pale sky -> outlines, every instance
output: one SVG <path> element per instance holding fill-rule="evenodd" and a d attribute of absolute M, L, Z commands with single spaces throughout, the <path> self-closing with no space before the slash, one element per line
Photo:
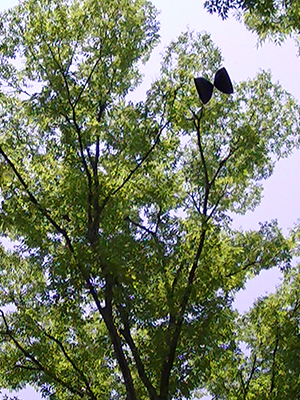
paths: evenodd
<path fill-rule="evenodd" d="M 300 60 L 297 56 L 297 50 L 292 41 L 288 41 L 281 46 L 266 43 L 258 49 L 256 36 L 246 31 L 243 25 L 231 18 L 224 22 L 218 17 L 209 15 L 203 8 L 203 0 L 151 0 L 161 12 L 160 18 L 161 24 L 161 44 L 154 52 L 152 58 L 143 70 L 145 74 L 145 81 L 137 93 L 142 99 L 149 85 L 159 72 L 160 54 L 165 46 L 187 28 L 197 31 L 206 31 L 211 33 L 213 41 L 221 49 L 224 59 L 224 65 L 228 71 L 232 80 L 237 82 L 254 77 L 257 72 L 262 69 L 271 69 L 274 81 L 279 81 L 284 88 L 300 100 L 300 79 L 296 79 L 300 65 Z M 277 218 L 285 233 L 290 229 L 300 216 L 300 203 L 298 197 L 300 190 L 300 180 L 298 175 L 300 168 L 300 155 L 299 151 L 292 156 L 279 162 L 272 177 L 265 184 L 264 197 L 261 204 L 254 213 L 250 212 L 243 217 L 235 218 L 235 225 L 254 229 L 258 228 L 258 222 Z M 246 311 L 258 296 L 271 292 L 279 282 L 280 274 L 276 271 L 266 271 L 247 285 L 247 290 L 241 292 L 238 296 L 236 304 L 240 311 Z M 32 389 L 28 389 L 19 393 L 21 400 L 39 400 L 40 396 L 34 393 Z M 12 6 L 18 2 L 14 0 L 0 0 L 0 10 Z"/>

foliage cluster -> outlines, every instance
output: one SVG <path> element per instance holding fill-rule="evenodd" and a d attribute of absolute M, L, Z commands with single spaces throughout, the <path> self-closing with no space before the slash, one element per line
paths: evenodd
<path fill-rule="evenodd" d="M 170 43 L 163 56 L 160 75 L 149 88 L 144 102 L 129 102 L 126 95 L 140 83 L 139 63 L 147 60 L 158 39 L 157 12 L 150 2 L 143 0 L 26 0 L 0 16 L 1 91 L 0 102 L 0 177 L 1 188 L 0 235 L 17 243 L 12 250 L 1 247 L 0 295 L 0 387 L 17 390 L 29 383 L 50 400 L 142 399 L 161 400 L 192 398 L 194 390 L 207 390 L 220 399 L 271 399 L 293 398 L 291 381 L 298 375 L 299 338 L 298 275 L 289 265 L 298 240 L 298 230 L 287 240 L 275 221 L 262 223 L 258 231 L 233 230 L 230 215 L 254 209 L 260 200 L 263 180 L 271 175 L 276 161 L 290 154 L 299 143 L 299 106 L 288 93 L 272 81 L 269 73 L 261 72 L 255 78 L 234 85 L 235 93 L 230 97 L 217 92 L 207 107 L 201 107 L 193 83 L 193 76 L 203 75 L 210 80 L 222 64 L 222 56 L 208 34 L 185 33 Z M 259 301 L 247 316 L 241 317 L 232 306 L 235 295 L 250 278 L 271 267 L 279 267 L 286 274 L 286 282 L 276 295 Z M 249 348 L 249 354 L 242 352 L 244 342 Z M 287 378 L 283 387 L 281 376 Z M 291 350 L 296 357 L 287 356 Z"/>
<path fill-rule="evenodd" d="M 263 41 L 267 38 L 278 43 L 283 42 L 287 37 L 291 35 L 298 39 L 300 26 L 300 5 L 298 0 L 211 0 L 205 0 L 204 7 L 211 13 L 216 13 L 224 19 L 228 18 L 231 11 L 234 12 L 238 19 L 242 19 L 249 30 L 258 34 L 261 41 Z"/>

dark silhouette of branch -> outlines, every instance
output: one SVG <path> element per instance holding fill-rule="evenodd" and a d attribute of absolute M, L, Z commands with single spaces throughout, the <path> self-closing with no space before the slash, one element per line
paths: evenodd
<path fill-rule="evenodd" d="M 40 369 L 36 367 L 27 366 L 19 364 L 15 364 L 13 368 L 16 369 L 23 369 L 31 371 L 40 371 Z"/>
<path fill-rule="evenodd" d="M 84 91 L 88 85 L 91 79 L 93 74 L 96 69 L 102 58 L 102 50 L 103 46 L 101 44 L 100 50 L 100 54 L 93 66 L 88 77 L 87 77 L 86 81 L 82 87 L 74 103 L 74 108 L 75 108 L 80 100 L 81 97 Z"/>
<path fill-rule="evenodd" d="M 122 371 L 129 400 L 136 400 L 136 396 L 130 371 L 122 347 L 121 342 L 113 322 L 112 315 L 105 313 L 102 307 L 96 291 L 91 281 L 84 268 L 78 262 L 78 266 L 86 283 L 90 293 L 94 300 L 97 308 L 104 320 L 110 335 L 121 371 Z M 18 171 L 13 163 L 0 146 L 0 153 L 11 167 L 20 182 L 24 188 L 31 201 L 36 207 L 47 219 L 58 232 L 62 234 L 66 241 L 69 249 L 74 256 L 74 250 L 70 239 L 65 230 L 58 225 L 50 215 L 48 211 L 42 207 L 30 190 L 28 186 Z"/>
<path fill-rule="evenodd" d="M 114 349 L 124 380 L 126 388 L 128 400 L 136 400 L 136 395 L 130 370 L 122 348 L 122 344 L 113 321 L 111 305 L 108 301 L 105 307 L 101 306 L 97 292 L 91 282 L 90 278 L 86 278 L 86 282 L 90 292 L 94 300 L 98 310 L 103 318 L 113 344 Z M 85 158 L 81 134 L 81 130 L 77 122 L 75 108 L 83 92 L 91 79 L 92 75 L 101 59 L 101 57 L 99 57 L 91 71 L 89 76 L 78 97 L 74 104 L 72 103 L 67 81 L 64 74 L 59 65 L 58 66 L 62 74 L 67 90 L 69 103 L 72 109 L 72 123 L 68 116 L 67 118 L 68 122 L 75 127 L 79 143 L 82 162 L 88 181 L 89 193 L 88 197 L 89 211 L 88 213 L 89 231 L 91 242 L 96 241 L 97 226 L 97 222 L 99 218 L 100 212 L 98 204 L 98 198 L 94 199 L 94 221 L 92 215 L 93 194 L 92 191 L 92 178 Z M 118 190 L 114 191 L 112 195 L 122 188 L 131 177 L 130 175 L 127 181 L 123 183 L 122 187 L 118 188 Z M 98 159 L 99 157 L 99 150 L 100 144 L 98 138 Z M 94 165 L 90 159 L 92 167 Z M 94 167 L 94 173 L 95 171 L 95 165 Z M 81 269 L 84 273 L 83 268 Z"/>
<path fill-rule="evenodd" d="M 60 226 L 51 216 L 47 209 L 41 206 L 37 199 L 36 198 L 32 193 L 29 188 L 27 184 L 21 175 L 12 161 L 8 156 L 3 149 L 1 145 L 0 146 L 0 153 L 3 157 L 4 159 L 11 168 L 21 184 L 25 190 L 30 200 L 48 221 L 57 231 L 59 233 L 64 237 L 69 248 L 72 249 L 72 244 L 70 239 L 65 229 Z"/>
<path fill-rule="evenodd" d="M 112 311 L 111 296 L 111 287 L 110 289 L 107 282 L 106 295 L 106 303 L 104 308 L 102 306 L 97 293 L 95 289 L 90 280 L 87 280 L 87 285 L 90 292 L 94 300 L 98 310 L 102 317 L 105 323 L 109 333 L 110 338 L 112 342 L 115 354 L 121 371 L 123 376 L 127 394 L 127 400 L 137 400 L 132 378 L 128 363 L 125 356 L 122 346 L 121 340 L 114 323 Z"/>
<path fill-rule="evenodd" d="M 198 145 L 201 161 L 203 167 L 205 179 L 205 191 L 203 203 L 203 210 L 202 215 L 204 219 L 202 223 L 202 231 L 194 260 L 188 275 L 188 282 L 186 286 L 177 316 L 172 313 L 169 314 L 169 333 L 173 330 L 170 341 L 168 355 L 163 365 L 160 382 L 160 395 L 163 400 L 168 398 L 169 383 L 171 372 L 174 362 L 176 353 L 176 349 L 179 341 L 185 314 L 188 304 L 196 271 L 202 252 L 204 245 L 207 227 L 207 222 L 208 218 L 207 214 L 208 200 L 211 186 L 209 180 L 204 154 L 201 142 L 200 127 L 200 122 L 203 115 L 203 107 L 198 117 L 192 110 L 194 124 L 197 134 Z M 175 287 L 173 281 L 172 288 Z M 175 276 L 174 282 L 177 278 Z"/>
<path fill-rule="evenodd" d="M 243 376 L 242 371 L 238 371 L 238 375 L 240 379 L 242 388 L 243 396 L 243 400 L 246 400 L 246 393 L 245 384 Z"/>
<path fill-rule="evenodd" d="M 112 190 L 110 194 L 107 195 L 102 204 L 100 207 L 100 212 L 103 212 L 102 211 L 110 199 L 116 194 L 129 182 L 132 177 L 140 168 L 145 162 L 153 151 L 159 142 L 160 141 L 160 137 L 163 131 L 169 123 L 167 121 L 161 128 L 158 133 L 156 138 L 152 146 L 151 147 L 142 158 L 140 162 L 131 170 L 127 176 L 123 181 L 116 189 Z"/>
<path fill-rule="evenodd" d="M 51 54 L 53 60 L 57 66 L 60 72 L 64 82 L 65 87 L 67 94 L 68 101 L 72 109 L 72 104 L 70 90 L 68 82 L 64 71 L 61 65 L 57 60 L 53 51 L 51 47 L 45 38 L 44 36 L 43 38 L 45 43 L 48 49 Z"/>
<path fill-rule="evenodd" d="M 236 149 L 231 151 L 230 151 L 228 155 L 222 160 L 220 162 L 217 170 L 214 175 L 212 179 L 209 183 L 210 187 L 213 185 L 217 178 L 219 174 L 223 167 L 229 159 L 234 153 Z"/>
<path fill-rule="evenodd" d="M 79 145 L 80 153 L 81 160 L 85 171 L 88 182 L 88 223 L 89 227 L 92 226 L 93 221 L 92 214 L 92 199 L 93 195 L 92 190 L 92 180 L 91 176 L 84 153 L 84 149 L 82 141 L 81 130 L 77 122 L 75 109 L 81 95 L 85 87 L 83 87 L 81 92 L 74 104 L 73 103 L 69 86 L 65 73 L 60 63 L 58 62 L 52 49 L 44 37 L 44 41 L 62 77 L 66 91 L 67 95 L 68 102 L 70 106 L 72 113 L 72 122 L 69 116 L 65 113 L 65 117 L 70 126 L 74 126 L 77 136 Z M 90 158 L 90 162 L 92 161 Z"/>
<path fill-rule="evenodd" d="M 83 371 L 79 369 L 75 363 L 71 358 L 67 352 L 62 342 L 52 335 L 47 332 L 36 320 L 35 322 L 36 324 L 45 336 L 54 341 L 60 348 L 67 361 L 70 363 L 73 368 L 77 373 L 85 384 L 86 387 L 91 399 L 93 400 L 97 400 L 97 398 L 93 392 L 90 386 L 89 381 Z"/>
<path fill-rule="evenodd" d="M 196 129 L 197 137 L 197 141 L 200 155 L 201 161 L 203 168 L 205 180 L 205 185 L 207 189 L 209 186 L 209 178 L 207 168 L 201 141 L 200 127 L 200 123 L 203 115 L 203 107 L 202 107 L 200 112 L 200 116 L 196 116 L 196 115 L 193 111 L 193 117 L 194 125 Z"/>
<path fill-rule="evenodd" d="M 227 274 L 226 277 L 228 278 L 236 275 L 242 271 L 244 271 L 248 269 L 250 267 L 260 263 L 262 261 L 257 261 L 255 260 L 248 263 L 241 268 L 234 272 Z M 277 252 L 272 258 L 270 261 L 277 258 L 280 253 L 281 252 Z"/>
<path fill-rule="evenodd" d="M 83 167 L 85 171 L 88 183 L 88 224 L 89 228 L 91 226 L 93 221 L 92 214 L 93 193 L 92 188 L 93 187 L 92 178 L 84 153 L 84 149 L 82 141 L 81 132 L 81 130 L 78 124 L 77 124 L 75 108 L 72 106 L 72 122 L 70 119 L 66 114 L 65 117 L 67 121 L 70 125 L 74 127 L 77 134 L 78 142 L 79 143 L 80 155 Z"/>
<path fill-rule="evenodd" d="M 120 369 L 124 379 L 128 400 L 136 400 L 136 395 L 130 370 L 122 348 L 122 344 L 114 324 L 111 310 L 107 307 L 102 307 L 97 292 L 92 283 L 90 278 L 85 270 L 85 268 L 78 263 L 78 266 L 86 282 L 87 287 L 96 305 L 99 312 L 103 318 L 109 333 Z M 74 104 L 72 102 L 69 86 L 64 72 L 55 57 L 50 46 L 45 42 L 52 55 L 53 59 L 56 63 L 58 68 L 62 75 L 67 93 L 68 101 L 72 110 L 72 122 L 66 114 L 64 116 L 69 124 L 74 126 L 77 134 L 80 148 L 80 152 L 83 166 L 87 176 L 89 188 L 89 211 L 88 215 L 90 224 L 92 223 L 91 211 L 92 199 L 92 178 L 85 158 L 83 145 L 81 135 L 81 130 L 76 120 L 76 116 Z M 0 146 L 0 153 L 11 167 L 21 184 L 24 188 L 31 201 L 42 214 L 66 240 L 69 249 L 74 257 L 75 256 L 73 247 L 71 241 L 66 232 L 66 231 L 57 224 L 46 209 L 42 207 L 35 197 L 11 160 Z M 131 177 L 131 175 L 121 187 L 114 191 L 114 194 L 124 186 Z M 28 357 L 30 355 L 33 362 L 38 363 L 38 361 L 28 353 Z M 76 393 L 82 396 L 84 393 L 80 391 Z M 47 72 L 41 65 L 41 67 L 48 77 Z M 98 215 L 100 215 L 99 209 L 97 211 Z M 25 350 L 19 347 L 24 353 Z M 16 341 L 16 346 L 21 346 L 17 343 Z"/>
<path fill-rule="evenodd" d="M 200 116 L 198 116 L 192 111 L 194 125 L 196 129 L 198 146 L 205 179 L 205 191 L 203 203 L 203 212 L 200 214 L 204 217 L 202 231 L 199 242 L 194 261 L 188 275 L 188 281 L 181 303 L 180 310 L 176 318 L 174 314 L 170 313 L 169 318 L 169 331 L 174 328 L 172 338 L 170 341 L 168 357 L 167 358 L 162 369 L 160 385 L 160 395 L 162 399 L 167 399 L 170 375 L 174 363 L 176 351 L 182 328 L 184 317 L 189 300 L 196 271 L 204 245 L 207 227 L 207 223 L 214 214 L 221 200 L 226 192 L 226 188 L 220 197 L 209 215 L 207 215 L 209 194 L 210 194 L 210 190 L 221 170 L 232 154 L 231 152 L 225 159 L 223 159 L 220 163 L 218 168 L 211 181 L 209 179 L 208 172 L 201 141 L 200 126 L 201 119 L 203 115 L 203 109 L 201 107 Z M 177 280 L 177 275 L 173 281 L 172 288 L 174 288 Z M 198 204 L 196 210 L 201 210 Z"/>
<path fill-rule="evenodd" d="M 6 333 L 12 341 L 16 347 L 20 350 L 23 355 L 33 363 L 37 367 L 39 371 L 41 371 L 47 375 L 52 379 L 61 385 L 66 388 L 72 393 L 80 396 L 84 396 L 87 394 L 82 390 L 74 388 L 74 385 L 71 385 L 66 382 L 51 371 L 46 368 L 38 359 L 23 347 L 13 335 L 10 329 L 4 313 L 1 309 L 0 311 L 6 330 Z"/>
<path fill-rule="evenodd" d="M 157 240 L 156 232 L 155 232 L 140 224 L 134 221 L 129 217 L 128 216 L 124 219 L 126 220 L 132 224 L 133 225 L 139 228 L 152 236 L 153 236 L 154 239 Z"/>
<path fill-rule="evenodd" d="M 212 218 L 216 211 L 220 203 L 220 202 L 225 195 L 226 193 L 227 187 L 228 185 L 226 184 L 224 189 L 223 191 L 217 200 L 212 210 L 208 216 L 206 222 L 207 222 Z"/>
<path fill-rule="evenodd" d="M 149 379 L 146 373 L 143 362 L 140 357 L 139 352 L 137 348 L 131 335 L 128 320 L 123 315 L 122 321 L 123 319 L 124 329 L 119 330 L 129 346 L 135 361 L 139 376 L 147 389 L 151 400 L 158 400 L 158 397 L 155 389 Z"/>
<path fill-rule="evenodd" d="M 249 390 L 249 386 L 252 379 L 254 375 L 256 369 L 257 357 L 255 353 L 254 355 L 251 371 L 249 376 L 247 380 L 246 387 L 245 389 L 246 393 L 247 394 Z"/>
<path fill-rule="evenodd" d="M 202 215 L 202 212 L 200 207 L 195 198 L 195 196 L 192 192 L 190 195 L 189 193 L 189 196 L 191 199 L 199 215 Z"/>
<path fill-rule="evenodd" d="M 162 370 L 160 384 L 160 395 L 162 399 L 168 399 L 168 392 L 170 376 L 176 354 L 176 350 L 180 336 L 181 331 L 184 319 L 184 315 L 186 310 L 191 292 L 193 281 L 194 283 L 195 274 L 202 251 L 203 250 L 206 233 L 206 229 L 203 229 L 201 234 L 199 243 L 195 257 L 194 261 L 190 270 L 188 278 L 188 282 L 181 303 L 177 319 L 174 315 L 170 314 L 169 330 L 175 326 L 173 335 L 171 341 L 170 341 L 168 357 L 164 363 Z"/>
<path fill-rule="evenodd" d="M 162 211 L 160 206 L 159 208 L 159 212 L 158 210 L 156 225 L 155 230 L 155 235 L 157 235 L 158 229 L 161 222 Z"/>

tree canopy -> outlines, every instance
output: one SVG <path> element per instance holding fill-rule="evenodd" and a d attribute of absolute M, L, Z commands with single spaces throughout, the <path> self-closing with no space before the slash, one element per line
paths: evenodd
<path fill-rule="evenodd" d="M 236 16 L 243 19 L 247 28 L 252 31 L 257 33 L 261 40 L 270 39 L 280 43 L 288 36 L 292 35 L 298 39 L 300 27 L 300 5 L 298 0 L 218 0 L 205 0 L 204 7 L 211 13 L 216 13 L 224 19 L 228 18 L 230 11 L 235 12 Z"/>
<path fill-rule="evenodd" d="M 257 231 L 234 230 L 232 226 L 231 213 L 244 213 L 260 204 L 262 181 L 270 176 L 277 160 L 290 154 L 299 143 L 299 106 L 281 86 L 272 82 L 270 73 L 262 72 L 245 82 L 234 83 L 234 94 L 228 96 L 217 91 L 207 106 L 201 105 L 192 80 L 198 75 L 210 80 L 223 64 L 222 55 L 207 33 L 185 32 L 169 44 L 162 59 L 160 75 L 148 89 L 145 101 L 131 102 L 127 95 L 142 81 L 138 63 L 146 62 L 159 38 L 157 12 L 150 2 L 143 0 L 24 0 L 17 6 L 1 14 L 0 33 L 1 66 L 0 129 L 1 236 L 15 242 L 14 248 L 1 247 L 0 300 L 0 387 L 17 390 L 29 384 L 50 400 L 79 399 L 162 400 L 192 398 L 196 390 L 206 390 L 220 399 L 248 398 L 285 398 L 272 395 L 280 390 L 279 374 L 288 375 L 296 357 L 285 364 L 288 349 L 297 348 L 297 284 L 284 286 L 285 301 L 278 295 L 259 301 L 248 316 L 240 317 L 232 305 L 236 293 L 261 270 L 279 267 L 293 283 L 298 277 L 289 270 L 299 231 L 288 238 L 284 237 L 276 221 L 263 222 Z M 267 396 L 259 389 L 264 381 L 272 382 Z M 248 356 L 241 351 L 244 342 L 252 348 Z M 276 304 L 282 305 L 282 312 L 274 313 Z M 267 325 L 257 325 L 257 314 Z M 291 313 L 288 327 L 283 324 Z M 288 341 L 289 331 L 295 335 Z"/>

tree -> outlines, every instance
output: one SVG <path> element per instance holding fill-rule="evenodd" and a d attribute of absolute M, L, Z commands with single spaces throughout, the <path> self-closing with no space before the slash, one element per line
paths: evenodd
<path fill-rule="evenodd" d="M 256 0 L 207 0 L 204 3 L 204 7 L 211 13 L 218 13 L 223 19 L 227 19 L 230 11 L 235 11 L 238 18 L 243 18 L 246 26 L 250 31 L 257 33 L 262 41 L 267 38 L 273 40 L 278 43 L 282 42 L 286 37 L 291 35 L 298 38 L 300 27 L 300 5 L 298 0 L 279 0 L 281 1 L 269 0 L 264 1 Z"/>
<path fill-rule="evenodd" d="M 300 390 L 299 377 L 299 358 L 300 354 L 299 331 L 299 280 L 300 276 L 299 266 L 293 268 L 287 273 L 281 286 L 277 289 L 276 293 L 259 299 L 251 310 L 239 320 L 237 335 L 243 347 L 237 347 L 220 362 L 214 362 L 211 382 L 208 385 L 211 392 L 215 394 L 215 398 L 235 400 L 240 399 L 274 399 L 279 400 L 288 398 L 295 399 L 299 397 Z"/>
<path fill-rule="evenodd" d="M 222 56 L 207 34 L 184 33 L 168 47 L 162 61 L 161 74 L 150 88 L 145 101 L 135 103 L 128 101 L 126 96 L 141 80 L 137 63 L 146 61 L 158 40 L 158 25 L 155 8 L 146 0 L 79 1 L 26 0 L 1 15 L 1 173 L 1 235 L 17 243 L 13 249 L 1 248 L 0 300 L 1 304 L 0 384 L 2 388 L 19 389 L 29 383 L 49 399 L 144 399 L 159 400 L 191 398 L 195 389 L 210 387 L 215 363 L 227 359 L 239 344 L 236 325 L 237 313 L 232 307 L 234 296 L 247 280 L 262 270 L 278 266 L 284 271 L 291 260 L 290 242 L 284 238 L 276 222 L 263 223 L 258 231 L 235 231 L 231 225 L 230 212 L 243 213 L 260 203 L 261 181 L 271 175 L 276 160 L 289 154 L 298 143 L 299 105 L 277 84 L 273 84 L 269 73 L 261 72 L 254 79 L 235 85 L 235 94 L 230 97 L 216 92 L 208 106 L 201 107 L 192 79 L 199 74 L 211 79 L 222 64 Z"/>

